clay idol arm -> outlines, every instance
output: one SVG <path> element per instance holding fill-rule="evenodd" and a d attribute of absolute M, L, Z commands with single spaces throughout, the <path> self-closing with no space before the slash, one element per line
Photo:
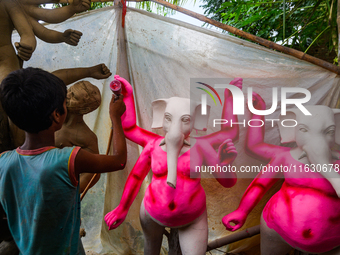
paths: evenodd
<path fill-rule="evenodd" d="M 267 162 L 271 160 L 279 150 L 283 149 L 279 146 L 268 144 L 264 142 L 265 129 L 264 125 L 256 127 L 254 123 L 254 126 L 248 127 L 246 136 L 245 147 L 246 152 L 251 156 L 260 160 Z M 255 109 L 260 110 L 266 110 L 266 105 L 264 101 L 260 95 L 253 93 L 253 105 Z M 258 120 L 263 123 L 265 122 L 264 116 L 260 116 L 258 115 L 252 114 L 252 120 Z"/>
<path fill-rule="evenodd" d="M 144 147 L 145 147 L 147 143 L 151 140 L 157 139 L 160 136 L 156 134 L 139 127 L 136 123 L 136 113 L 135 106 L 134 102 L 133 89 L 129 82 L 124 79 L 118 75 L 114 75 L 115 79 L 120 81 L 122 84 L 122 93 L 124 96 L 124 101 L 126 105 L 126 111 L 122 117 L 122 123 L 125 135 L 128 139 Z"/>
<path fill-rule="evenodd" d="M 252 182 L 247 189 L 244 194 L 241 200 L 239 207 L 233 212 L 223 217 L 222 221 L 228 231 L 234 231 L 242 227 L 244 224 L 248 215 L 258 203 L 262 198 L 267 191 L 280 179 L 275 177 L 280 173 L 270 173 L 268 172 L 264 173 L 260 172 L 257 176 Z M 276 163 L 271 161 L 270 165 L 274 165 Z M 230 223 L 234 223 L 234 226 L 230 225 Z"/>
<path fill-rule="evenodd" d="M 238 120 L 237 115 L 233 115 L 233 98 L 232 94 L 229 89 L 225 89 L 224 94 L 224 101 L 221 119 L 229 121 L 225 124 L 221 124 L 221 130 L 211 134 L 204 137 L 204 139 L 208 139 L 208 141 L 214 148 L 220 145 L 226 138 L 230 138 L 233 142 L 239 139 L 239 130 L 238 125 L 230 125 L 232 121 L 232 123 L 238 122 Z M 243 79 L 241 78 L 236 78 L 230 82 L 230 84 L 236 86 L 241 89 L 242 89 L 242 85 Z"/>
<path fill-rule="evenodd" d="M 125 219 L 129 209 L 140 189 L 142 183 L 149 171 L 151 167 L 151 162 L 150 155 L 151 147 L 146 146 L 129 175 L 125 185 L 123 193 L 122 198 L 119 205 L 112 211 L 106 214 L 105 221 L 109 228 L 109 230 L 117 228 Z"/>
<path fill-rule="evenodd" d="M 89 77 L 89 78 L 100 79 L 105 79 L 111 76 L 112 74 L 109 69 L 106 65 L 102 63 L 95 66 L 89 67 L 78 68 L 74 68 L 60 69 L 52 72 L 52 75 L 53 74 L 62 80 L 63 80 L 66 85 L 72 84 L 73 83 L 79 80 Z"/>
<path fill-rule="evenodd" d="M 21 1 L 25 4 L 33 5 L 37 5 L 51 3 L 58 3 L 61 1 L 57 0 L 23 0 Z"/>
<path fill-rule="evenodd" d="M 20 36 L 20 43 L 16 42 L 15 45 L 18 51 L 18 55 L 21 59 L 26 61 L 29 60 L 36 47 L 36 39 L 32 27 L 26 14 L 23 9 L 23 7 L 14 1 L 6 0 L 6 10 L 10 17 L 16 30 L 17 30 Z"/>
<path fill-rule="evenodd" d="M 42 40 L 48 43 L 60 43 L 64 42 L 68 44 L 73 46 L 77 46 L 80 39 L 82 35 L 83 34 L 79 31 L 69 29 L 64 31 L 63 33 L 53 30 L 47 28 L 32 18 L 31 17 L 31 22 L 33 29 L 35 35 Z"/>
<path fill-rule="evenodd" d="M 71 17 L 76 13 L 78 13 L 89 9 L 91 4 L 91 0 L 74 0 L 72 3 L 66 6 L 58 8 L 52 9 L 48 9 L 40 8 L 36 6 L 29 6 L 28 10 L 27 11 L 31 17 L 32 16 L 35 20 L 41 20 L 50 23 L 60 23 L 66 20 Z"/>

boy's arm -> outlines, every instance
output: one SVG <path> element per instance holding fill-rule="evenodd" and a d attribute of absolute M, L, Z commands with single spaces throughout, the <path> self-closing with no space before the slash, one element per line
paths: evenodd
<path fill-rule="evenodd" d="M 119 170 L 124 169 L 126 163 L 127 157 L 127 150 L 125 138 L 121 122 L 121 116 L 125 110 L 125 105 L 123 101 L 123 97 L 121 94 L 117 100 L 113 94 L 110 106 L 110 115 L 112 123 L 113 134 L 112 138 L 113 156 L 94 154 L 81 149 L 78 153 L 75 159 L 75 174 L 77 177 L 81 173 L 96 173 L 111 172 Z"/>
<path fill-rule="evenodd" d="M 95 66 L 83 68 L 76 68 L 60 69 L 52 72 L 52 75 L 53 74 L 62 80 L 63 80 L 66 85 L 72 84 L 73 83 L 81 79 L 89 77 L 91 78 L 98 79 L 105 79 L 111 76 L 112 74 L 106 65 L 102 63 Z"/>

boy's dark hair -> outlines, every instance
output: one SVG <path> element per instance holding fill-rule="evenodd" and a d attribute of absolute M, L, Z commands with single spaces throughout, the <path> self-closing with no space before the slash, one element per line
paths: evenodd
<path fill-rule="evenodd" d="M 0 86 L 0 100 L 3 108 L 13 123 L 23 130 L 30 133 L 36 133 L 49 128 L 52 124 L 52 120 L 51 115 L 54 110 L 61 114 L 65 114 L 63 104 L 66 97 L 66 86 L 64 82 L 53 74 L 38 68 L 30 68 L 16 70 L 8 75 L 2 82 Z"/>

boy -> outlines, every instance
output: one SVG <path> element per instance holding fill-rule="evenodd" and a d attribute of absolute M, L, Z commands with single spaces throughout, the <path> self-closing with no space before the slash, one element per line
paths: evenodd
<path fill-rule="evenodd" d="M 86 172 L 110 172 L 123 169 L 126 162 L 126 143 L 120 119 L 126 108 L 121 96 L 116 100 L 112 99 L 110 103 L 110 114 L 113 131 L 113 143 L 115 155 L 108 156 L 93 154 L 77 147 L 66 147 L 62 149 L 55 148 L 54 133 L 62 127 L 66 117 L 66 87 L 63 81 L 51 73 L 35 68 L 19 69 L 11 73 L 4 79 L 0 86 L 0 100 L 5 111 L 14 124 L 25 131 L 26 138 L 23 145 L 12 151 L 4 152 L 0 157 L 0 202 L 7 216 L 11 233 L 21 253 L 26 255 L 65 254 L 84 254 L 79 238 L 80 219 L 79 174 Z"/>

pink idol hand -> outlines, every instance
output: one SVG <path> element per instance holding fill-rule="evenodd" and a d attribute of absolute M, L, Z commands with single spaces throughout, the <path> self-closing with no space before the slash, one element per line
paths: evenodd
<path fill-rule="evenodd" d="M 105 221 L 108 227 L 109 227 L 108 230 L 111 230 L 116 228 L 121 225 L 124 221 L 126 217 L 128 212 L 124 210 L 123 211 L 119 205 L 117 208 L 116 208 L 112 211 L 106 214 L 106 215 L 104 218 Z"/>
<path fill-rule="evenodd" d="M 235 210 L 235 211 L 223 217 L 222 222 L 226 228 L 226 229 L 230 231 L 234 231 L 242 227 L 244 224 L 246 220 L 247 215 L 243 212 L 239 210 Z M 234 223 L 235 224 L 234 226 L 230 225 L 230 223 Z"/>
<path fill-rule="evenodd" d="M 263 99 L 260 95 L 254 92 L 253 93 L 252 99 L 254 108 L 258 110 L 265 110 L 266 108 L 266 104 Z"/>
<path fill-rule="evenodd" d="M 235 147 L 234 144 L 231 139 L 227 139 L 219 146 L 218 151 L 219 162 L 227 164 L 231 164 L 235 159 L 237 155 L 237 152 Z"/>
<path fill-rule="evenodd" d="M 237 77 L 233 79 L 230 83 L 230 85 L 234 85 L 242 90 L 242 87 L 243 79 L 239 77 Z"/>
<path fill-rule="evenodd" d="M 133 89 L 130 83 L 126 80 L 118 75 L 115 75 L 114 78 L 115 80 L 119 80 L 122 84 L 122 94 L 123 94 L 125 98 L 129 97 L 133 95 Z"/>

